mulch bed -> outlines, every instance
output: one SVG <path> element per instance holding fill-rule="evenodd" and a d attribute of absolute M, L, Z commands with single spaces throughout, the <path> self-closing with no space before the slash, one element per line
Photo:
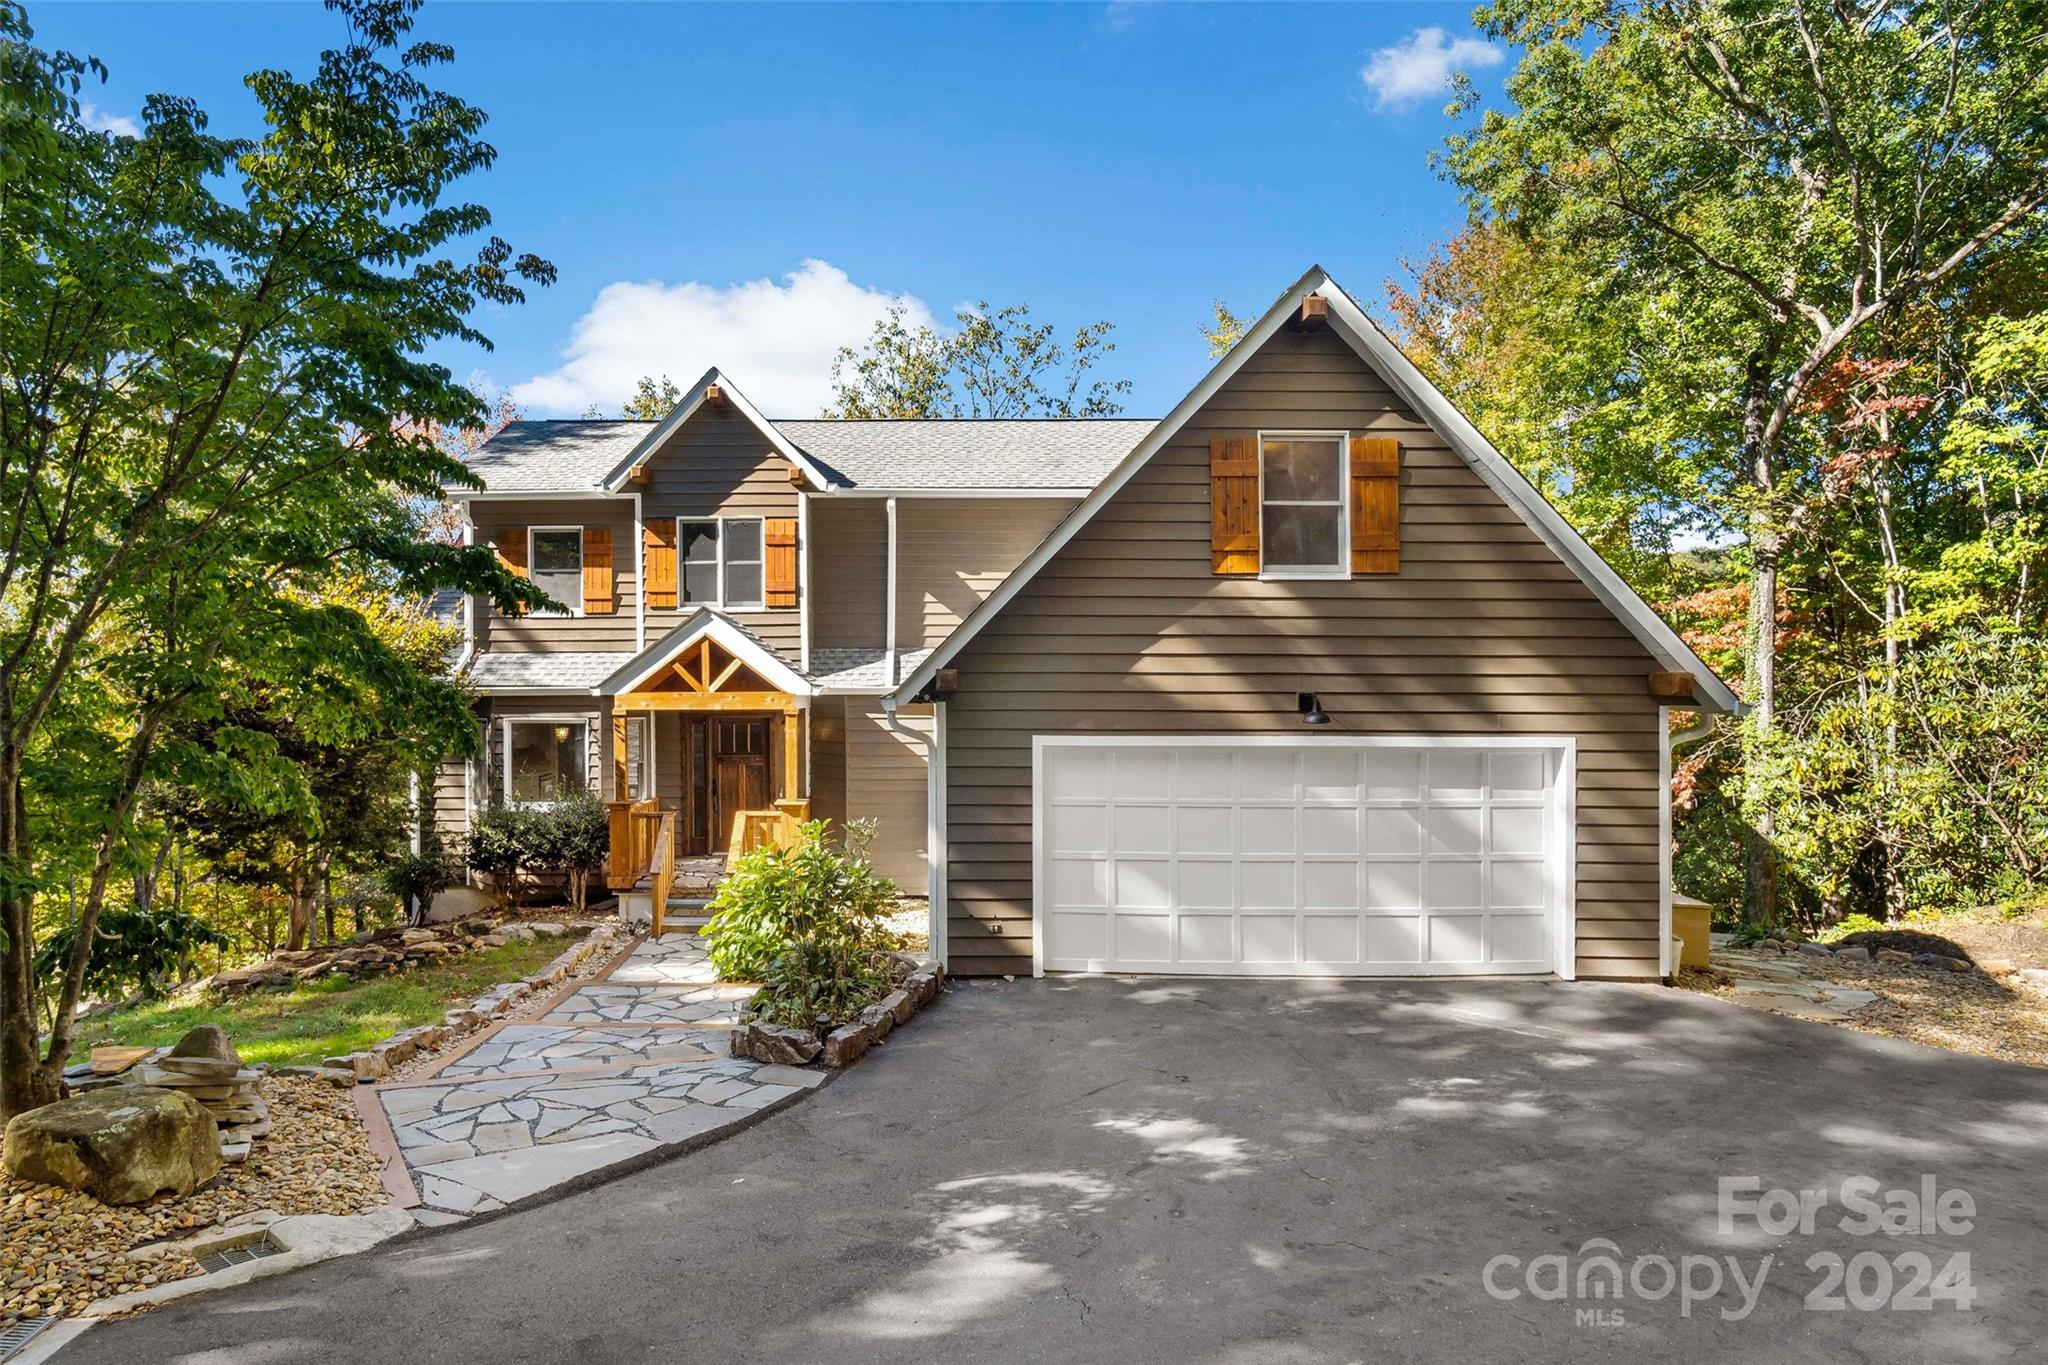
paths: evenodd
<path fill-rule="evenodd" d="M 271 1075 L 262 1084 L 274 1129 L 255 1144 L 247 1162 L 226 1166 L 210 1184 L 186 1196 L 163 1196 L 140 1205 L 110 1206 L 85 1193 L 0 1176 L 0 1330 L 27 1316 L 73 1316 L 96 1300 L 199 1274 L 199 1266 L 182 1251 L 131 1260 L 127 1253 L 149 1244 L 186 1237 L 243 1214 L 270 1208 L 284 1215 L 361 1213 L 389 1202 L 381 1177 L 381 1162 L 372 1152 L 349 1091 L 317 1080 Z"/>

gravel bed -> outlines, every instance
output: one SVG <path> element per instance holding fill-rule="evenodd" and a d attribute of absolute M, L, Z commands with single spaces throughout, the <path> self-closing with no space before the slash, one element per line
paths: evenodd
<path fill-rule="evenodd" d="M 285 1214 L 356 1214 L 388 1203 L 379 1161 L 371 1151 L 350 1094 L 323 1081 L 271 1075 L 262 1084 L 274 1130 L 255 1144 L 246 1163 L 227 1165 L 215 1180 L 188 1196 L 163 1196 L 140 1205 L 111 1207 L 84 1193 L 0 1176 L 0 1330 L 27 1315 L 71 1316 L 99 1299 L 199 1274 L 197 1263 L 180 1251 L 134 1260 L 127 1253 L 149 1244 L 182 1238 L 243 1214 L 267 1208 Z"/>
<path fill-rule="evenodd" d="M 1859 964 L 1849 960 L 1788 953 L 1775 960 L 1793 965 L 1801 978 L 1870 990 L 1879 998 L 1857 1010 L 1840 1026 L 1954 1051 L 2039 1067 L 2048 1067 L 2048 995 L 2012 975 L 1881 963 Z M 1726 996 L 1732 981 L 1725 972 L 1686 970 L 1677 977 L 1679 987 Z"/>

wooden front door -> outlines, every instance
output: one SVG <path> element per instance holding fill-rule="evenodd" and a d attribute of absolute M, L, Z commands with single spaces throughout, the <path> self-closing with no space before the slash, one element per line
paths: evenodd
<path fill-rule="evenodd" d="M 744 810 L 760 810 L 769 806 L 769 720 L 755 717 L 729 718 L 708 718 L 709 790 L 704 806 L 711 815 L 710 847 L 713 852 L 723 852 L 729 847 L 734 814 Z"/>

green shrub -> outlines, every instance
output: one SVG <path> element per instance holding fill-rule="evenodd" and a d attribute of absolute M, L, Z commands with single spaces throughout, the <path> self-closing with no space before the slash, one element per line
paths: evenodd
<path fill-rule="evenodd" d="M 565 876 L 568 904 L 579 914 L 587 907 L 589 877 L 605 869 L 609 846 L 609 817 L 606 807 L 591 791 L 578 791 L 553 804 L 531 811 L 529 865 L 533 869 L 560 872 Z"/>
<path fill-rule="evenodd" d="M 709 956 L 724 978 L 763 982 L 753 1009 L 763 1017 L 805 1028 L 820 1017 L 844 1019 L 887 992 L 889 977 L 883 919 L 894 910 L 899 894 L 893 882 L 875 872 L 867 854 L 873 822 L 854 821 L 836 847 L 828 838 L 826 821 L 805 823 L 802 844 L 787 850 L 762 848 L 743 855 L 711 903 L 712 916 L 701 931 L 710 943 Z"/>
<path fill-rule="evenodd" d="M 163 993 L 180 969 L 195 962 L 199 950 L 208 947 L 224 949 L 232 945 L 229 937 L 197 917 L 177 910 L 135 911 L 108 908 L 101 913 L 87 963 L 84 984 L 87 992 L 108 1000 L 136 988 L 153 995 Z M 76 936 L 76 925 L 65 925 L 45 937 L 34 959 L 38 978 L 52 989 L 70 961 Z"/>
<path fill-rule="evenodd" d="M 490 877 L 503 909 L 517 909 L 517 879 L 520 872 L 531 865 L 535 842 L 535 811 L 527 807 L 500 804 L 488 807 L 477 818 L 466 839 L 466 862 L 469 867 Z"/>
<path fill-rule="evenodd" d="M 382 871 L 380 883 L 406 907 L 408 923 L 421 923 L 435 896 L 453 884 L 459 872 L 449 857 L 437 834 L 430 832 L 423 840 L 419 851 L 404 853 L 389 863 Z"/>
<path fill-rule="evenodd" d="M 1826 944 L 1835 944 L 1855 934 L 1883 932 L 1889 928 L 1885 923 L 1861 912 L 1853 912 L 1815 936 L 1815 941 Z"/>

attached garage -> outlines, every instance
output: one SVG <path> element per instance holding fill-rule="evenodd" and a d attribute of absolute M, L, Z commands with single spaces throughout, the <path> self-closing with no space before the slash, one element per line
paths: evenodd
<path fill-rule="evenodd" d="M 1572 884 L 1574 743 L 1569 739 L 1368 738 L 1264 739 L 1040 736 L 1034 745 L 1034 963 L 1036 970 L 1231 975 L 1573 975 Z"/>

